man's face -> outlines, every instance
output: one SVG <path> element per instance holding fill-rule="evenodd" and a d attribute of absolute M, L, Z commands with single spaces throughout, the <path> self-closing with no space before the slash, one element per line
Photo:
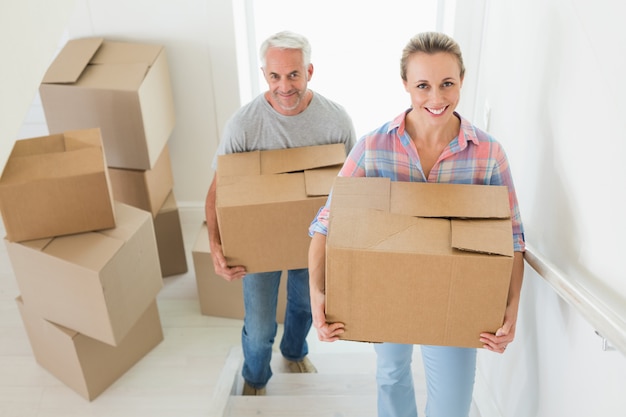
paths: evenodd
<path fill-rule="evenodd" d="M 284 115 L 294 115 L 303 111 L 307 105 L 306 101 L 304 100 L 308 82 L 313 74 L 313 67 L 310 63 L 307 69 L 304 65 L 302 51 L 294 49 L 269 48 L 266 54 L 266 62 L 263 72 L 269 88 L 267 99 L 275 110 Z"/>

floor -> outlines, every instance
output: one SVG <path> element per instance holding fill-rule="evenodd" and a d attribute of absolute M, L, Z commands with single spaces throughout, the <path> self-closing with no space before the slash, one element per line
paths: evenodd
<path fill-rule="evenodd" d="M 211 399 L 230 351 L 239 347 L 242 321 L 200 315 L 191 251 L 201 224 L 199 218 L 182 214 L 181 219 L 189 269 L 186 274 L 164 278 L 164 286 L 157 298 L 165 339 L 96 399 L 89 402 L 62 383 L 35 362 L 15 301 L 19 294 L 5 246 L 0 244 L 0 417 L 181 417 L 207 416 L 211 407 Z M 372 351 L 370 345 L 343 341 L 330 344 L 318 342 L 313 330 L 309 336 L 311 356 L 329 353 L 360 353 Z M 0 224 L 0 234 L 5 235 Z M 471 416 L 478 416 L 474 409 Z M 416 366 L 421 366 L 420 361 L 416 361 Z"/>

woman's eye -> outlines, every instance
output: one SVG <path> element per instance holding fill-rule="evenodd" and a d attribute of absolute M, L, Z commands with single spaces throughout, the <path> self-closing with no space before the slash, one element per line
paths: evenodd
<path fill-rule="evenodd" d="M 427 84 L 423 83 L 422 84 L 418 84 L 417 87 L 419 89 L 425 89 L 429 86 Z"/>

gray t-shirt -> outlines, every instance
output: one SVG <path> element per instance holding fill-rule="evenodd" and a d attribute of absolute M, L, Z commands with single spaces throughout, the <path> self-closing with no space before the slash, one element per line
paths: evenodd
<path fill-rule="evenodd" d="M 226 125 L 212 165 L 217 170 L 217 155 L 262 150 L 268 150 L 338 143 L 345 143 L 347 155 L 356 142 L 356 135 L 352 121 L 344 108 L 340 105 L 324 97 L 318 93 L 314 93 L 309 106 L 302 112 L 296 115 L 288 116 L 283 115 L 274 110 L 262 94 L 258 96 L 249 103 L 241 107 L 229 120 Z"/>

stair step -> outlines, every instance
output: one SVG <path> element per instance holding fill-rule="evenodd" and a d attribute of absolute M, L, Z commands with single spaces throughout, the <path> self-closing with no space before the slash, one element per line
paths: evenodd
<path fill-rule="evenodd" d="M 376 384 L 374 375 L 365 375 L 355 374 L 343 375 L 319 374 L 275 374 L 269 382 L 266 388 L 266 396 L 354 396 L 375 395 L 376 391 Z"/>
<path fill-rule="evenodd" d="M 238 417 L 261 416 L 286 417 L 376 417 L 376 382 L 375 378 L 376 356 L 373 351 L 327 353 L 323 352 L 312 353 L 308 356 L 319 372 L 310 374 L 289 373 L 286 362 L 278 352 L 274 352 L 271 363 L 273 374 L 266 388 L 267 392 L 265 396 L 242 396 L 243 380 L 241 376 L 241 366 L 243 362 L 243 356 L 240 346 L 232 349 L 215 392 L 214 407 L 209 416 L 214 417 Z M 418 397 L 425 397 L 425 391 L 416 384 L 416 393 Z M 414 367 L 414 378 L 418 379 L 423 371 L 420 367 Z"/>
<path fill-rule="evenodd" d="M 357 397 L 353 396 L 325 396 L 313 395 L 311 396 L 270 396 L 260 397 L 232 396 L 229 400 L 224 416 L 232 417 L 255 416 L 288 417 L 376 417 L 376 400 L 374 395 Z"/>
<path fill-rule="evenodd" d="M 356 374 L 375 375 L 376 369 L 376 357 L 374 352 L 355 352 L 351 353 L 313 353 L 309 354 L 309 358 L 320 374 Z M 271 365 L 274 375 L 281 373 L 289 373 L 285 360 L 279 353 L 275 352 L 271 361 Z"/>

